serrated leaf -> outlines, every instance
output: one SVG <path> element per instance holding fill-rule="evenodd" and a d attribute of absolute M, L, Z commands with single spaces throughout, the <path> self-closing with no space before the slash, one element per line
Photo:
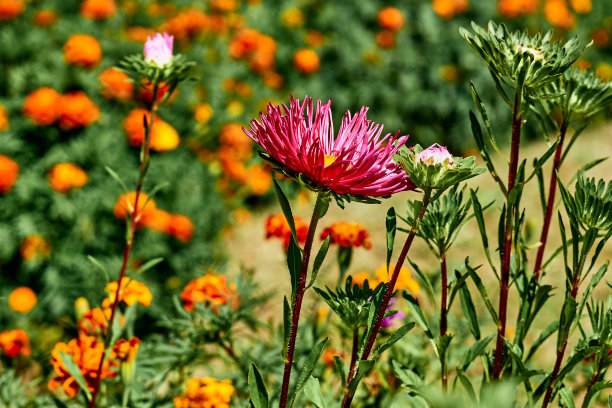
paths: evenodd
<path fill-rule="evenodd" d="M 377 360 L 381 356 L 383 352 L 392 346 L 404 336 L 415 326 L 415 322 L 411 322 L 401 327 L 392 334 L 375 352 L 372 359 Z"/>
<path fill-rule="evenodd" d="M 288 399 L 291 402 L 287 405 L 290 407 L 293 407 L 298 394 L 301 391 L 314 370 L 319 359 L 328 340 L 328 338 L 325 338 L 317 343 L 314 347 L 310 352 L 307 357 L 294 388 L 290 391 Z"/>
<path fill-rule="evenodd" d="M 311 402 L 318 408 L 326 408 L 325 400 L 324 399 L 320 387 L 319 380 L 314 377 L 310 377 L 306 383 L 304 389 L 304 394 L 307 399 Z"/>
<path fill-rule="evenodd" d="M 291 317 L 291 307 L 290 307 L 286 296 L 284 296 L 283 309 L 283 331 L 284 335 L 283 356 L 284 360 L 287 361 L 288 355 L 288 346 L 291 333 L 292 320 Z"/>
<path fill-rule="evenodd" d="M 301 271 L 302 256 L 301 251 L 299 247 L 293 237 L 291 237 L 287 251 L 287 257 L 286 255 L 288 269 L 289 269 L 290 276 L 292 289 L 292 304 L 295 304 L 299 282 Z"/>
<path fill-rule="evenodd" d="M 248 383 L 250 392 L 250 399 L 252 403 L 254 408 L 268 408 L 268 394 L 265 385 L 264 381 L 255 363 L 252 363 L 249 369 L 248 379 Z"/>

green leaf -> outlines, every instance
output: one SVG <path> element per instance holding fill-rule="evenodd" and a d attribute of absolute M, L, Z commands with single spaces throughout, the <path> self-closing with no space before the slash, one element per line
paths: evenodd
<path fill-rule="evenodd" d="M 403 326 L 394 332 L 375 352 L 372 359 L 377 360 L 381 356 L 383 352 L 389 348 L 398 341 L 404 336 L 415 326 L 414 321 Z"/>
<path fill-rule="evenodd" d="M 583 403 L 582 408 L 589 408 L 592 404 L 593 400 L 599 392 L 603 390 L 608 388 L 612 388 L 612 381 L 604 381 L 603 382 L 599 382 L 593 385 L 585 397 Z M 608 396 L 608 402 L 612 407 L 612 396 Z"/>
<path fill-rule="evenodd" d="M 531 174 L 527 179 L 525 183 L 531 180 L 535 174 L 536 175 L 540 171 L 542 167 L 550 157 L 556 150 L 559 145 L 561 139 L 557 139 L 541 157 L 534 162 L 534 168 Z"/>
<path fill-rule="evenodd" d="M 395 210 L 392 206 L 388 211 L 386 217 L 386 240 L 387 248 L 386 259 L 387 271 L 389 271 L 390 262 L 393 250 L 394 243 L 397 227 L 397 219 Z"/>
<path fill-rule="evenodd" d="M 403 367 L 400 363 L 395 360 L 391 360 L 393 374 L 405 385 L 410 388 L 418 387 L 423 385 L 423 381 L 421 377 L 411 369 Z"/>
<path fill-rule="evenodd" d="M 472 402 L 473 406 L 478 406 L 478 401 L 476 393 L 470 380 L 465 376 L 461 370 L 457 370 L 457 377 L 465 389 L 471 402 Z"/>
<path fill-rule="evenodd" d="M 301 371 L 296 384 L 290 393 L 288 398 L 290 402 L 288 405 L 289 407 L 293 407 L 297 396 L 303 388 L 313 372 L 327 342 L 329 338 L 325 338 L 316 344 L 307 357 L 304 366 Z"/>
<path fill-rule="evenodd" d="M 249 369 L 248 378 L 248 382 L 250 393 L 250 397 L 254 408 L 268 408 L 268 394 L 265 385 L 264 381 L 255 363 L 252 363 Z"/>
<path fill-rule="evenodd" d="M 417 300 L 405 291 L 402 296 L 407 300 L 407 305 L 411 313 L 411 316 L 415 319 L 417 323 L 429 338 L 433 339 L 434 337 L 428 325 L 427 321 Z"/>
<path fill-rule="evenodd" d="M 572 390 L 570 388 L 564 387 L 559 392 L 559 398 L 560 406 L 566 408 L 575 408 L 574 397 Z"/>
<path fill-rule="evenodd" d="M 351 381 L 349 385 L 349 393 L 353 396 L 360 382 L 369 372 L 373 367 L 376 361 L 372 360 L 360 360 L 356 373 L 354 377 Z"/>
<path fill-rule="evenodd" d="M 533 342 L 525 360 L 526 363 L 534 354 L 537 350 L 553 333 L 557 332 L 559 325 L 559 321 L 555 320 L 548 325 L 540 334 L 537 339 Z"/>
<path fill-rule="evenodd" d="M 318 379 L 314 377 L 310 377 L 306 383 L 304 389 L 304 393 L 306 398 L 311 402 L 318 408 L 326 408 L 325 400 L 324 399 L 320 388 L 320 384 Z"/>
<path fill-rule="evenodd" d="M 301 271 L 302 256 L 301 251 L 293 237 L 291 237 L 287 251 L 287 263 L 290 274 L 292 289 L 292 304 L 295 304 Z"/>
<path fill-rule="evenodd" d="M 108 284 L 110 281 L 109 275 L 104 266 L 94 257 L 90 255 L 87 255 L 88 260 L 96 266 L 97 268 L 101 273 L 105 281 L 105 284 Z"/>
<path fill-rule="evenodd" d="M 273 181 L 276 194 L 280 205 L 284 215 L 290 228 L 293 239 L 297 242 L 297 237 L 294 219 L 293 217 L 291 208 L 288 200 L 277 181 L 274 179 Z"/>
<path fill-rule="evenodd" d="M 334 368 L 337 374 L 340 376 L 342 384 L 342 388 L 346 387 L 347 374 L 344 365 L 344 360 L 339 356 L 335 355 L 333 356 L 334 364 Z"/>
<path fill-rule="evenodd" d="M 480 339 L 481 335 L 477 316 L 474 304 L 472 300 L 471 295 L 467 287 L 464 283 L 459 289 L 460 301 L 462 309 L 470 325 L 470 329 L 476 340 Z"/>
<path fill-rule="evenodd" d="M 476 270 L 469 266 L 468 259 L 470 258 L 466 258 L 465 263 L 468 272 L 475 284 L 493 320 L 497 324 L 501 323 L 500 322 L 494 307 L 489 299 L 488 295 L 482 281 L 476 272 Z"/>
<path fill-rule="evenodd" d="M 499 155 L 503 156 L 494 139 L 491 130 L 489 122 L 487 113 L 484 105 L 473 84 L 470 80 L 469 82 L 470 88 L 472 95 L 474 101 L 478 110 L 485 129 L 485 133 L 486 133 L 490 143 Z"/>
<path fill-rule="evenodd" d="M 291 333 L 292 322 L 291 313 L 291 307 L 290 307 L 286 296 L 284 296 L 283 311 L 283 318 L 284 326 L 283 324 L 284 335 L 283 356 L 285 361 L 287 361 L 288 355 L 287 356 L 288 350 L 288 346 Z"/>
<path fill-rule="evenodd" d="M 163 257 L 159 257 L 151 260 L 150 260 L 143 265 L 135 271 L 133 275 L 138 275 L 142 274 L 155 266 L 163 261 L 164 259 Z"/>
<path fill-rule="evenodd" d="M 111 168 L 109 166 L 105 166 L 104 168 L 109 174 L 117 183 L 121 188 L 123 192 L 123 193 L 127 193 L 128 190 L 118 174 Z"/>
<path fill-rule="evenodd" d="M 570 329 L 573 323 L 576 316 L 577 302 L 568 294 L 566 298 L 561 312 L 561 316 L 559 326 L 559 333 L 557 341 L 557 350 L 561 350 L 567 338 L 568 338 Z"/>
<path fill-rule="evenodd" d="M 425 288 L 427 293 L 434 305 L 436 304 L 435 293 L 433 286 L 429 278 L 425 275 L 417 264 L 410 259 L 406 258 L 422 282 Z"/>
<path fill-rule="evenodd" d="M 61 351 L 58 351 L 61 360 L 64 366 L 68 372 L 75 380 L 79 386 L 82 391 L 86 394 L 88 400 L 92 399 L 91 398 L 91 394 L 89 390 L 86 382 L 82 374 L 80 369 L 74 362 L 71 356 Z"/>
<path fill-rule="evenodd" d="M 469 366 L 473 360 L 482 355 L 485 354 L 487 346 L 490 342 L 496 335 L 492 334 L 483 339 L 476 341 L 465 353 L 461 361 L 458 366 L 460 371 L 465 371 Z"/>
<path fill-rule="evenodd" d="M 310 288 L 314 284 L 319 271 L 324 260 L 328 252 L 330 244 L 331 238 L 331 234 L 329 234 L 324 241 L 321 246 L 315 258 L 313 265 L 313 269 L 311 274 L 310 281 L 306 289 Z"/>
<path fill-rule="evenodd" d="M 477 192 L 470 188 L 470 193 L 475 216 L 479 230 L 486 256 L 490 266 L 494 272 L 497 277 L 498 274 L 494 264 L 490 253 L 488 240 L 487 236 L 488 234 L 486 230 L 483 213 L 483 210 L 476 193 Z"/>

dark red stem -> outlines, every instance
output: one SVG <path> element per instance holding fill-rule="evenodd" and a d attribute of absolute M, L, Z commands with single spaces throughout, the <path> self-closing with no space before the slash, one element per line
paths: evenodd
<path fill-rule="evenodd" d="M 440 256 L 441 274 L 441 295 L 440 318 L 440 337 L 445 336 L 447 331 L 447 300 L 448 290 L 447 273 L 446 254 L 442 251 Z M 447 390 L 448 379 L 447 378 L 447 371 L 446 362 L 443 360 L 441 369 L 442 383 L 443 390 Z"/>
<path fill-rule="evenodd" d="M 507 314 L 508 291 L 510 274 L 510 265 L 513 236 L 513 220 L 514 210 L 510 207 L 509 197 L 515 185 L 519 158 L 520 139 L 522 120 L 519 110 L 519 91 L 516 91 L 513 113 L 512 133 L 507 195 L 506 199 L 508 204 L 504 232 L 504 242 L 502 256 L 502 264 L 500 282 L 499 319 L 494 361 L 493 374 L 493 379 L 499 379 L 501 376 L 504 345 L 503 338 L 505 337 Z"/>
<path fill-rule="evenodd" d="M 326 198 L 320 193 L 317 198 L 312 217 L 310 223 L 304 248 L 302 261 L 295 302 L 292 313 L 292 324 L 287 352 L 287 358 L 285 363 L 279 408 L 285 408 L 287 404 L 287 400 L 294 352 L 297 335 L 299 318 L 305 289 L 310 256 L 316 228 L 320 217 L 320 213 L 323 203 Z"/>
<path fill-rule="evenodd" d="M 551 175 L 548 199 L 545 217 L 540 239 L 540 246 L 537 253 L 534 270 L 535 280 L 537 283 L 540 278 L 544 254 L 552 216 L 554 209 L 554 205 L 557 187 L 557 173 L 559 169 L 562 155 L 562 150 L 567 127 L 566 121 L 564 121 L 560 130 L 559 143 L 556 149 Z"/>
<path fill-rule="evenodd" d="M 383 299 L 381 306 L 378 311 L 375 323 L 369 336 L 365 347 L 360 360 L 367 360 L 372 349 L 390 300 L 394 291 L 394 288 L 401 269 L 418 230 L 418 226 L 424 214 L 429 203 L 430 195 L 431 191 L 426 191 L 422 203 L 423 205 L 419 214 L 418 219 L 412 227 L 400 254 Z M 354 395 L 349 392 L 348 385 L 354 377 L 350 376 L 347 379 L 347 390 L 343 400 L 343 408 L 349 408 L 352 402 Z"/>

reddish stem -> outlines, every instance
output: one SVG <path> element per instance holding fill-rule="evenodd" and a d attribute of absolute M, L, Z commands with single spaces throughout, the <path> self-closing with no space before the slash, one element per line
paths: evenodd
<path fill-rule="evenodd" d="M 540 246 L 537 253 L 534 270 L 535 280 L 537 283 L 540 278 L 544 254 L 553 212 L 557 185 L 557 173 L 559 169 L 562 155 L 562 149 L 567 128 L 567 124 L 565 120 L 560 128 L 559 143 L 556 149 L 551 175 L 547 207 L 543 226 L 540 239 Z"/>
<path fill-rule="evenodd" d="M 513 236 L 513 219 L 514 211 L 508 204 L 504 231 L 504 242 L 502 256 L 502 264 L 500 282 L 499 319 L 493 370 L 493 378 L 498 380 L 501 376 L 503 351 L 504 347 L 503 338 L 505 337 L 507 313 L 508 289 L 509 285 L 511 256 Z M 519 111 L 519 92 L 516 91 L 513 114 L 511 148 L 511 153 L 509 167 L 508 186 L 506 199 L 509 205 L 509 198 L 515 184 L 519 158 L 520 139 L 522 120 Z"/>
<path fill-rule="evenodd" d="M 279 407 L 280 408 L 285 408 L 287 404 L 287 400 L 294 352 L 300 314 L 305 288 L 310 256 L 316 228 L 318 222 L 320 218 L 320 212 L 325 199 L 321 193 L 317 197 L 317 199 L 310 223 L 305 243 L 300 273 L 296 295 L 295 303 L 292 314 L 292 324 L 284 370 Z"/>
<path fill-rule="evenodd" d="M 447 299 L 448 291 L 447 272 L 446 255 L 443 251 L 440 256 L 441 274 L 441 295 L 440 318 L 440 336 L 442 337 L 446 335 L 447 329 Z M 445 361 L 444 361 L 441 368 L 442 374 L 442 386 L 444 390 L 447 390 L 448 379 L 447 378 L 447 369 Z"/>
<path fill-rule="evenodd" d="M 106 350 L 109 345 L 112 327 L 119 304 L 121 284 L 126 272 L 131 251 L 137 223 L 141 215 L 138 211 L 138 206 L 147 166 L 146 166 L 150 149 L 151 140 L 151 134 L 155 113 L 157 109 L 157 105 L 154 101 L 150 109 L 150 117 L 145 138 L 145 148 L 139 170 L 139 177 L 136 189 L 133 207 L 133 212 L 130 219 L 130 226 L 123 257 L 122 264 L 117 282 L 117 287 L 109 321 L 109 331 L 106 336 L 104 342 Z M 96 399 L 100 388 L 101 376 L 106 354 L 106 352 L 102 354 L 96 373 L 94 382 L 92 396 L 89 404 L 89 408 L 95 408 Z M 153 101 L 157 100 L 157 86 L 154 87 Z"/>
<path fill-rule="evenodd" d="M 394 288 L 401 269 L 418 230 L 418 225 L 422 219 L 428 205 L 431 191 L 426 191 L 422 203 L 423 205 L 419 214 L 418 219 L 412 227 L 400 254 L 399 258 L 396 264 L 381 305 L 378 311 L 375 322 L 361 357 L 361 360 L 367 360 L 372 349 L 390 300 L 394 291 Z M 347 390 L 344 397 L 342 406 L 346 408 L 350 407 L 354 394 L 349 392 L 348 386 L 353 378 L 351 375 L 347 379 Z"/>

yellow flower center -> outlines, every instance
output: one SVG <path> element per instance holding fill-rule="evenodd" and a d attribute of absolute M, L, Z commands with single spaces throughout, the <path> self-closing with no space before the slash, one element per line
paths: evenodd
<path fill-rule="evenodd" d="M 329 155 L 324 155 L 324 165 L 327 167 L 334 163 L 337 159 L 337 157 Z"/>

